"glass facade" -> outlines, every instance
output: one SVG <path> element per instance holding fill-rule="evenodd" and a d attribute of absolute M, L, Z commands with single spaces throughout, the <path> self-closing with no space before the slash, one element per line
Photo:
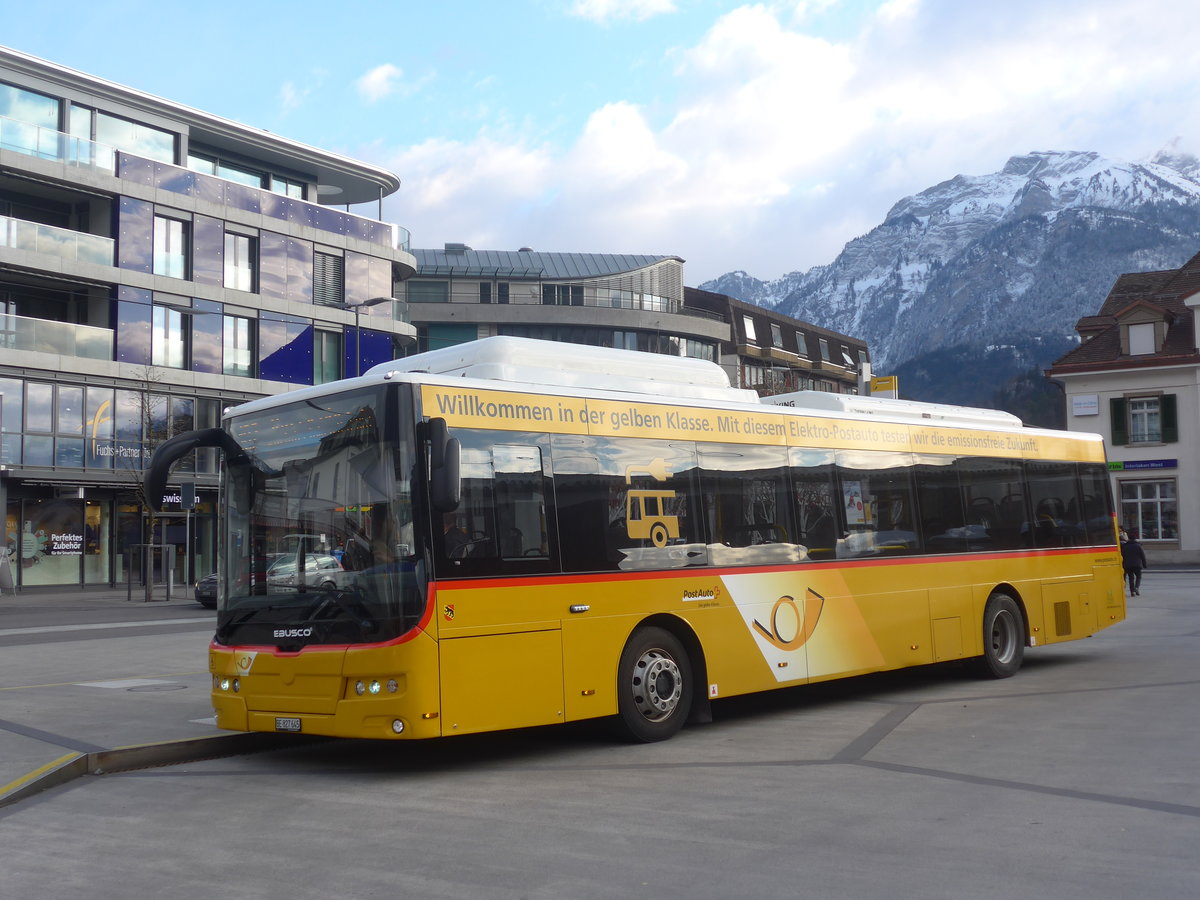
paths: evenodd
<path fill-rule="evenodd" d="M 197 377 L 193 388 L 187 373 L 267 379 L 298 385 L 317 383 L 394 358 L 394 335 L 366 329 L 346 339 L 338 322 L 260 311 L 256 293 L 276 300 L 313 304 L 317 253 L 334 262 L 321 272 L 320 291 L 354 305 L 393 294 L 393 249 L 401 228 L 305 200 L 317 183 L 296 155 L 296 171 L 275 171 L 275 164 L 193 145 L 183 160 L 181 130 L 148 113 L 149 123 L 127 119 L 108 92 L 89 99 L 77 84 L 71 91 L 84 102 L 0 83 L 0 148 L 117 178 L 136 196 L 122 195 L 120 186 L 102 198 L 95 183 L 61 183 L 51 191 L 39 177 L 18 195 L 7 188 L 0 202 L 0 245 L 52 257 L 29 286 L 0 295 L 0 351 L 23 350 L 65 356 L 61 369 L 33 370 L 0 357 L 0 464 L 6 465 L 6 543 L 15 555 L 18 585 L 103 584 L 130 574 L 119 548 L 150 539 L 185 544 L 183 512 L 161 514 L 156 534 L 150 535 L 134 484 L 154 447 L 176 433 L 219 424 L 220 411 L 260 387 Z M 192 530 L 201 575 L 215 568 L 215 493 L 199 505 L 209 524 Z M 88 358 L 146 367 L 145 381 L 127 369 L 122 385 L 90 374 Z M 211 477 L 217 472 L 218 452 L 208 447 L 179 463 L 176 473 Z M 273 233 L 234 213 L 227 222 L 220 207 L 263 216 L 277 224 Z M 152 281 L 127 274 L 176 278 L 176 286 L 156 294 Z M 117 268 L 121 272 L 72 271 L 68 263 Z M 390 307 L 362 308 L 361 319 L 391 315 Z M 227 389 L 238 397 L 197 396 L 192 392 Z M 325 232 L 329 246 L 314 244 L 311 229 Z M 84 274 L 86 285 L 61 280 Z M 19 159 L 10 174 L 21 178 Z"/>

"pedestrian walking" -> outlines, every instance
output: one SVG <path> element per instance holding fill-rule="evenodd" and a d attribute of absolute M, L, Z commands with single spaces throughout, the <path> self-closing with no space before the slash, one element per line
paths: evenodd
<path fill-rule="evenodd" d="M 1147 567 L 1146 557 L 1143 549 L 1137 539 L 1137 532 L 1127 533 L 1123 530 L 1120 535 L 1120 546 L 1124 571 L 1129 587 L 1132 596 L 1139 596 L 1142 573 L 1143 569 Z"/>

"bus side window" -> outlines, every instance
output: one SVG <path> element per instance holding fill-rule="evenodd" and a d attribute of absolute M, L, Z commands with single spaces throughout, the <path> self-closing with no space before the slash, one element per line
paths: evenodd
<path fill-rule="evenodd" d="M 551 438 L 557 523 L 564 572 L 676 568 L 704 564 L 708 557 L 703 541 L 702 518 L 696 490 L 696 454 L 690 442 L 558 435 Z"/>
<path fill-rule="evenodd" d="M 922 456 L 917 456 L 915 470 L 919 516 L 919 530 L 925 551 L 934 554 L 963 552 L 981 547 L 986 539 L 986 533 L 979 525 L 972 523 L 964 509 L 961 489 L 953 457 Z"/>
<path fill-rule="evenodd" d="M 834 482 L 834 454 L 830 451 L 789 448 L 789 472 L 798 533 L 797 540 L 806 549 L 808 560 L 835 559 L 839 539 L 844 535 L 845 516 L 835 499 Z"/>
<path fill-rule="evenodd" d="M 1043 547 L 1075 546 L 1085 543 L 1085 528 L 1081 513 L 1075 464 L 1032 461 L 1026 464 L 1029 492 L 1034 510 L 1033 531 L 1036 546 Z"/>
<path fill-rule="evenodd" d="M 1019 461 L 978 457 L 980 458 L 960 458 L 956 465 L 963 488 L 970 523 L 976 527 L 972 529 L 973 543 L 978 539 L 979 549 L 994 550 L 1019 549 L 1032 545 L 1032 536 L 1029 532 L 1029 517 L 1025 510 L 1025 481 L 1023 467 Z"/>
<path fill-rule="evenodd" d="M 1079 463 L 1079 475 L 1082 488 L 1081 505 L 1081 515 L 1084 525 L 1087 543 L 1093 545 L 1110 545 L 1115 541 L 1113 521 L 1110 511 L 1113 505 L 1109 475 L 1106 466 L 1102 463 Z"/>
<path fill-rule="evenodd" d="M 911 454 L 885 451 L 836 451 L 838 479 L 841 490 L 840 503 L 845 509 L 848 535 L 839 543 L 838 553 L 839 557 L 885 556 L 914 554 L 921 550 L 915 523 Z"/>
<path fill-rule="evenodd" d="M 702 444 L 697 446 L 704 514 L 712 565 L 763 565 L 801 562 L 806 556 L 796 536 L 788 494 L 786 448 L 748 445 Z"/>
<path fill-rule="evenodd" d="M 547 480 L 543 461 L 546 437 L 522 433 L 459 430 L 455 435 L 461 442 L 460 461 L 462 496 L 458 509 L 445 517 L 435 543 L 441 573 L 455 576 L 512 574 L 558 570 L 553 566 L 554 544 L 548 519 Z"/>

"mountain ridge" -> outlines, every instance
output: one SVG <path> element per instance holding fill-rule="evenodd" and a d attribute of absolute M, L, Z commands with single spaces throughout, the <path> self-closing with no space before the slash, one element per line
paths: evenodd
<path fill-rule="evenodd" d="M 1111 160 L 1091 151 L 1038 151 L 1011 157 L 999 172 L 981 176 L 959 175 L 896 202 L 878 226 L 848 243 L 833 262 L 764 282 L 740 270 L 700 285 L 869 341 L 876 371 L 884 371 L 942 347 L 1004 343 L 1020 336 L 1075 340 L 1074 321 L 1098 308 L 1113 280 L 1123 272 L 1177 267 L 1200 247 L 1200 161 L 1172 146 L 1145 163 Z"/>

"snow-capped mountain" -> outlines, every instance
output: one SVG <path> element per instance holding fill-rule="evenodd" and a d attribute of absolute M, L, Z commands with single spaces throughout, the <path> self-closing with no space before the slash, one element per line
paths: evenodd
<path fill-rule="evenodd" d="M 1058 354 L 1065 340 L 1075 340 L 1074 324 L 1080 316 L 1094 313 L 1119 273 L 1178 267 L 1200 249 L 1200 162 L 1172 147 L 1145 163 L 1120 162 L 1089 152 L 1037 152 L 1011 158 L 1001 171 L 985 176 L 959 176 L 896 203 L 880 226 L 849 243 L 832 263 L 766 283 L 736 271 L 700 286 L 705 289 L 726 293 L 869 341 L 877 372 L 883 373 L 942 348 L 1032 345 L 1042 340 Z"/>

